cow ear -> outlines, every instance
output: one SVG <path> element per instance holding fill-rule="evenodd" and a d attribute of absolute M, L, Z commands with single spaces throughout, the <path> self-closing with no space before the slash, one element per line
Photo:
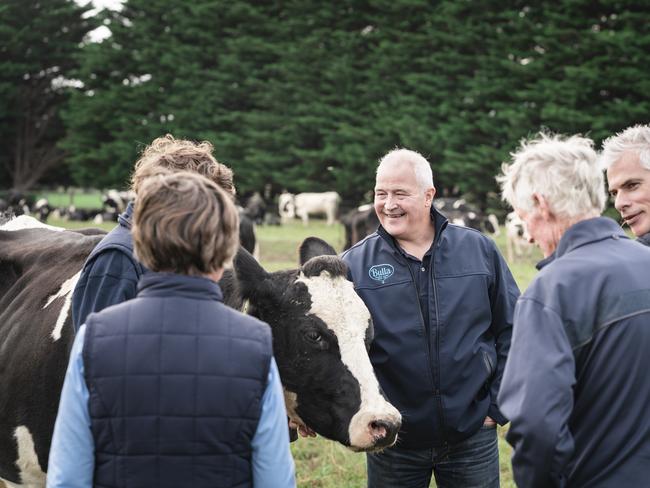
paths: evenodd
<path fill-rule="evenodd" d="M 240 246 L 234 260 L 235 273 L 237 277 L 238 286 L 244 298 L 248 298 L 253 294 L 254 290 L 270 276 L 250 253 Z"/>
<path fill-rule="evenodd" d="M 333 247 L 323 240 L 316 237 L 307 237 L 300 246 L 299 254 L 300 252 L 300 265 L 304 265 L 308 260 L 314 257 L 324 255 L 335 255 L 337 254 Z"/>

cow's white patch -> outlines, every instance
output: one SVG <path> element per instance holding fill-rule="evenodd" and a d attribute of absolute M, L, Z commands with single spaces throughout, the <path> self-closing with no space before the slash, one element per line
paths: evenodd
<path fill-rule="evenodd" d="M 80 276 L 81 270 L 72 277 L 64 282 L 57 293 L 49 297 L 43 309 L 48 307 L 55 300 L 61 297 L 65 297 L 63 305 L 60 311 L 54 328 L 51 333 L 51 336 L 55 342 L 60 339 L 63 326 L 70 310 L 72 297 L 72 293 Z"/>
<path fill-rule="evenodd" d="M 331 225 L 334 223 L 340 200 L 340 196 L 335 192 L 331 191 L 320 193 L 302 193 L 295 195 L 286 192 L 281 194 L 278 201 L 278 208 L 281 218 L 285 221 L 296 216 L 302 219 L 304 225 L 308 225 L 309 215 L 320 213 L 326 214 L 327 218 L 327 224 Z"/>
<path fill-rule="evenodd" d="M 47 225 L 32 217 L 23 215 L 14 218 L 1 226 L 0 225 L 0 230 L 9 231 L 16 231 L 25 229 L 38 228 L 43 228 L 55 231 L 64 231 L 64 228 Z"/>
<path fill-rule="evenodd" d="M 508 261 L 512 263 L 518 258 L 525 256 L 530 256 L 533 247 L 531 242 L 531 239 L 524 221 L 514 212 L 512 212 L 507 215 L 505 224 L 506 232 L 506 249 Z"/>
<path fill-rule="evenodd" d="M 19 485 L 0 478 L 9 488 L 41 488 L 45 486 L 46 482 L 46 475 L 41 468 L 35 450 L 33 438 L 28 428 L 24 426 L 18 426 L 13 433 L 16 440 L 18 449 L 18 458 L 15 464 L 19 471 L 21 482 Z"/>
<path fill-rule="evenodd" d="M 370 313 L 361 299 L 354 290 L 352 283 L 343 277 L 332 278 L 326 271 L 317 276 L 308 278 L 303 274 L 296 280 L 306 285 L 312 298 L 312 307 L 309 313 L 316 315 L 336 334 L 341 352 L 341 359 L 360 385 L 361 404 L 358 412 L 353 416 L 348 430 L 351 447 L 359 449 L 371 448 L 376 441 L 370 429 L 370 423 L 380 420 L 396 424 L 401 423 L 401 416 L 397 409 L 387 402 L 382 395 L 365 347 L 365 337 L 370 318 Z"/>
<path fill-rule="evenodd" d="M 466 227 L 466 224 L 464 218 L 454 218 L 451 223 L 458 226 L 465 227 Z"/>

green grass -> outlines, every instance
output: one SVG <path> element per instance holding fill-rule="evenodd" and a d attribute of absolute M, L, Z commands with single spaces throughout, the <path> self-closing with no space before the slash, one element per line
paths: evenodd
<path fill-rule="evenodd" d="M 298 488 L 360 488 L 366 486 L 366 476 L 365 455 L 352 452 L 340 445 L 319 437 L 314 439 L 310 438 L 301 438 L 291 446 L 296 465 Z M 307 228 L 297 221 L 281 226 L 257 226 L 257 233 L 260 249 L 260 259 L 267 272 L 297 267 L 299 245 L 307 236 L 316 236 L 324 239 L 340 252 L 344 242 L 344 233 L 342 225 L 327 226 L 323 220 L 312 220 Z M 542 257 L 536 250 L 530 258 L 509 264 L 514 276 L 522 292 L 536 273 L 534 263 Z M 501 473 L 501 486 L 505 488 L 515 487 L 510 464 L 511 448 L 503 439 L 508 427 L 498 429 Z M 91 223 L 55 221 L 51 220 L 48 224 L 74 228 L 95 226 Z M 503 231 L 496 241 L 505 256 L 505 236 Z M 100 226 L 108 231 L 115 224 L 107 223 Z"/>
<path fill-rule="evenodd" d="M 102 208 L 101 192 L 99 190 L 91 191 L 74 191 L 72 190 L 66 193 L 62 192 L 43 192 L 37 195 L 35 199 L 43 198 L 47 198 L 49 203 L 53 207 L 66 207 L 73 205 L 78 208 Z"/>

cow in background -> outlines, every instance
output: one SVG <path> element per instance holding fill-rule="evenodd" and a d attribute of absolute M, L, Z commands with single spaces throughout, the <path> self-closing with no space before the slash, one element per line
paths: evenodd
<path fill-rule="evenodd" d="M 476 207 L 468 203 L 465 199 L 461 198 L 439 197 L 441 198 L 434 198 L 433 203 L 437 210 L 445 216 L 453 224 L 474 229 L 491 234 L 495 237 L 500 234 L 500 229 L 497 217 L 493 214 L 486 215 Z"/>
<path fill-rule="evenodd" d="M 38 218 L 43 223 L 47 222 L 49 216 L 54 209 L 49 203 L 48 198 L 39 198 L 34 205 L 33 212 Z"/>
<path fill-rule="evenodd" d="M 372 204 L 365 204 L 346 213 L 341 219 L 343 225 L 345 230 L 345 241 L 343 250 L 347 250 L 368 235 L 374 232 L 379 227 L 379 221 L 375 212 Z"/>
<path fill-rule="evenodd" d="M 341 199 L 337 192 L 332 191 L 320 193 L 300 193 L 296 195 L 286 192 L 280 194 L 278 201 L 278 208 L 281 219 L 285 222 L 295 217 L 301 218 L 304 226 L 308 225 L 309 219 L 309 215 L 323 214 L 326 216 L 328 225 L 333 225 L 335 221 Z"/>
<path fill-rule="evenodd" d="M 509 263 L 513 263 L 517 259 L 530 256 L 533 248 L 530 235 L 528 234 L 524 221 L 514 212 L 510 212 L 506 217 L 505 230 L 506 228 L 506 252 Z"/>
<path fill-rule="evenodd" d="M 259 259 L 259 248 L 256 237 L 255 228 L 255 224 L 252 218 L 248 214 L 246 210 L 240 206 L 237 206 L 240 221 L 239 230 L 239 235 L 240 245 L 257 259 Z"/>
<path fill-rule="evenodd" d="M 300 247 L 300 266 L 296 269 L 269 273 L 243 248 L 237 253 L 232 271 L 228 269 L 220 283 L 226 304 L 241 310 L 246 304 L 248 313 L 268 323 L 272 329 L 274 353 L 284 388 L 287 413 L 294 424 L 341 443 L 354 451 L 370 451 L 382 449 L 394 444 L 401 422 L 400 413 L 383 397 L 367 354 L 373 335 L 371 315 L 347 279 L 347 267 L 328 244 L 316 238 L 307 238 Z M 70 313 L 71 295 L 85 259 L 104 234 L 92 235 L 87 231 L 69 231 L 44 225 L 32 218 L 24 217 L 0 227 L 0 331 L 0 484 L 4 479 L 12 486 L 44 487 L 50 444 L 69 353 L 74 337 Z"/>
<path fill-rule="evenodd" d="M 246 202 L 245 211 L 248 217 L 253 220 L 254 224 L 260 225 L 264 223 L 267 205 L 260 193 L 256 191 L 250 197 Z"/>

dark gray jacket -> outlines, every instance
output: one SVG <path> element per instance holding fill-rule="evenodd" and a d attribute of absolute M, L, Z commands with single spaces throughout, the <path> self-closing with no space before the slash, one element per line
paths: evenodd
<path fill-rule="evenodd" d="M 512 344 L 498 398 L 501 410 L 512 421 L 507 440 L 514 447 L 513 466 L 515 481 L 519 487 L 647 487 L 650 479 L 650 382 L 648 376 L 650 365 L 650 250 L 630 240 L 612 219 L 594 217 L 571 226 L 560 240 L 553 259 L 549 260 L 517 303 Z"/>
<path fill-rule="evenodd" d="M 343 258 L 348 265 L 355 289 L 370 310 L 374 323 L 375 335 L 370 351 L 370 357 L 382 388 L 391 402 L 399 409 L 403 416 L 399 445 L 408 448 L 427 448 L 461 441 L 477 432 L 488 415 L 501 424 L 507 422 L 496 406 L 496 397 L 510 343 L 514 306 L 519 295 L 519 290 L 506 264 L 492 240 L 475 230 L 448 224 L 447 220 L 435 210 L 431 213 L 437 230 L 432 250 L 432 264 L 428 270 L 430 294 L 423 300 L 428 309 L 423 312 L 411 268 L 389 234 L 382 228 L 344 253 Z M 429 316 L 429 324 L 424 323 L 424 316 Z"/>

